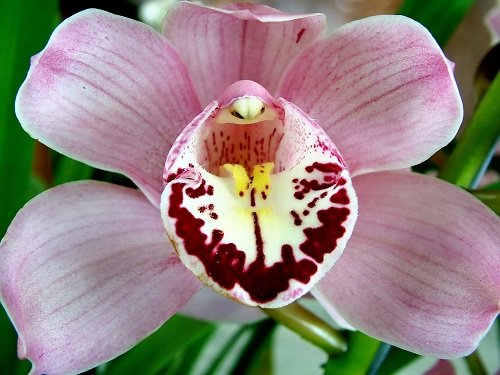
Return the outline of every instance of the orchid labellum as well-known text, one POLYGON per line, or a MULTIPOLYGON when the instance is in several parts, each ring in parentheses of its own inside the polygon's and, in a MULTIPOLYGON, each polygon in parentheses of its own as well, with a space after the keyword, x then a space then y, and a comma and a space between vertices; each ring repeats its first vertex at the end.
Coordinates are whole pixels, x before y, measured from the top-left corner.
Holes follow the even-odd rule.
POLYGON ((162 196, 161 210, 167 231, 181 260, 204 282, 223 294, 249 305, 259 305, 265 307, 279 307, 292 302, 305 293, 331 268, 340 255, 352 231, 356 217, 357 203, 347 168, 336 147, 320 127, 296 106, 284 99, 276 100, 261 86, 252 81, 238 81, 226 89, 220 98, 209 105, 178 138, 167 159, 165 171, 166 187, 162 196))
POLYGON ((452 74, 452 66, 425 28, 402 16, 377 16, 348 24, 324 37, 325 19, 321 14, 290 15, 262 5, 238 4, 219 9, 182 2, 176 5, 166 17, 163 35, 138 22, 96 10, 87 10, 66 20, 56 29, 46 48, 32 59, 31 68, 16 100, 16 111, 24 129, 49 147, 96 167, 127 175, 139 190, 94 181, 78 182, 56 187, 31 200, 14 219, 0 247, 0 297, 19 334, 19 355, 33 361, 33 373, 67 374, 91 368, 124 352, 178 311, 204 284, 245 305, 273 308, 287 305, 310 291, 325 308, 368 334, 417 353, 447 358, 472 352, 498 314, 500 297, 499 219, 482 204, 455 186, 406 170, 429 157, 454 137, 462 119, 462 105, 452 74))

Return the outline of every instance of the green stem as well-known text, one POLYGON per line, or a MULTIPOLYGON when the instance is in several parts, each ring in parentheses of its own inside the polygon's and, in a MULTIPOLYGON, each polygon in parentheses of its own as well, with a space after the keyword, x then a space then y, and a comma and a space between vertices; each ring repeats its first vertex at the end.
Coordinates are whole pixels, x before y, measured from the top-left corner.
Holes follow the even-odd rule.
POLYGON ((477 352, 476 350, 475 352, 464 358, 466 362, 467 366, 469 370, 472 375, 487 375, 487 371, 482 361, 477 352))
POLYGON ((500 96, 500 74, 497 74, 490 87, 479 104, 478 108, 473 117, 461 136, 456 146, 447 162, 439 173, 438 177, 460 186, 468 188, 474 188, 477 184, 488 164, 490 160, 500 135, 500 105, 498 105, 498 99, 500 96))
POLYGON ((337 354, 347 351, 347 345, 343 336, 331 326, 315 315, 297 303, 293 303, 289 305, 278 309, 261 309, 269 316, 298 334, 306 340, 322 349, 329 354, 337 354))

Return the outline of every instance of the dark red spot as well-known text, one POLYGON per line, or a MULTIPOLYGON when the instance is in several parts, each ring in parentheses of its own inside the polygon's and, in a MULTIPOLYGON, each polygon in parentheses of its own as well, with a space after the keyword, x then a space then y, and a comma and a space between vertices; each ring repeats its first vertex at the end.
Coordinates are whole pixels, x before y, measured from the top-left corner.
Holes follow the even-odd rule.
POLYGON ((302 221, 298 213, 293 210, 290 212, 294 219, 294 225, 299 226, 302 224, 302 221))
POLYGON ((262 237, 259 223, 257 214, 256 212, 252 212, 252 216, 254 225, 254 231, 256 246, 257 254, 257 258, 264 258, 264 254, 263 251, 264 247, 264 243, 262 237))
POLYGON ((267 199, 267 195, 265 191, 262 191, 261 194, 262 199, 265 200, 267 199))
POLYGON ((313 258, 319 263, 323 262, 323 258, 327 253, 331 253, 337 246, 337 240, 343 236, 345 232, 345 229, 342 225, 347 219, 350 212, 348 208, 343 207, 341 208, 331 207, 327 209, 318 211, 317 216, 322 225, 315 228, 305 228, 303 231, 307 239, 299 247, 303 252, 313 258))
POLYGON ((186 189, 186 193, 189 197, 194 199, 206 195, 206 194, 213 195, 213 187, 209 185, 210 186, 206 187, 206 181, 203 179, 201 183, 197 188, 193 188, 189 187, 186 189))
POLYGON ((299 43, 303 35, 306 30, 305 28, 302 28, 297 34, 295 43, 299 43))
POLYGON ((330 200, 331 202, 336 203, 342 204, 346 205, 350 203, 350 200, 347 194, 347 192, 345 188, 342 188, 331 197, 330 200))
POLYGON ((315 170, 317 170, 324 173, 337 173, 341 172, 344 168, 341 166, 337 164, 333 163, 324 163, 314 162, 312 166, 308 166, 304 169, 309 173, 311 173, 315 170))
MULTIPOLYGON (((317 179, 302 179, 298 181, 299 185, 294 187, 297 191, 293 194, 295 198, 300 200, 304 199, 306 195, 313 191, 317 191, 326 189, 335 185, 339 177, 338 175, 343 169, 343 167, 337 164, 333 163, 323 163, 315 162, 311 165, 304 168, 306 172, 311 173, 316 170, 324 174, 328 174, 325 176, 323 176, 323 181, 321 182, 317 179)), ((291 181, 295 183, 295 179, 291 181)), ((314 201, 313 205, 316 205, 314 201)), ((310 206, 311 209, 314 206, 310 206)))
POLYGON ((296 189, 302 189, 297 191, 293 194, 295 198, 300 200, 304 199, 306 195, 312 191, 317 191, 326 189, 334 185, 334 183, 332 182, 328 182, 320 183, 316 180, 309 180, 303 179, 298 183, 300 183, 300 187, 296 189))
POLYGON ((337 185, 345 185, 347 181, 346 180, 344 177, 342 177, 338 180, 337 185))
POLYGON ((319 197, 314 198, 311 202, 310 202, 306 205, 310 208, 314 208, 315 207, 317 202, 319 199, 319 197))
POLYGON ((186 168, 178 168, 177 172, 171 173, 169 173, 167 177, 165 182, 168 183, 175 179, 178 176, 187 170, 186 168))
POLYGON ((213 212, 211 212, 209 216, 213 219, 216 220, 218 219, 218 214, 213 212))
POLYGON ((250 203, 252 207, 255 207, 256 204, 255 199, 255 192, 256 194, 255 188, 252 188, 251 190, 250 199, 250 203))

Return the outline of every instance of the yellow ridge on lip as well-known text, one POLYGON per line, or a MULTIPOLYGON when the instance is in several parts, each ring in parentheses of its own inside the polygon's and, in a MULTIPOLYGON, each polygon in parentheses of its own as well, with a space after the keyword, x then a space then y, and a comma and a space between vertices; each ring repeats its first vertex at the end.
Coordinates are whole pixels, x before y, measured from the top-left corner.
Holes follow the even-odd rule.
POLYGON ((256 189, 258 193, 269 190, 271 185, 271 181, 270 176, 272 171, 274 167, 274 163, 270 162, 256 165, 253 168, 253 174, 252 187, 256 189))
POLYGON ((270 162, 254 165, 252 172, 252 178, 250 178, 245 168, 240 164, 224 164, 222 167, 231 174, 235 182, 235 192, 238 196, 243 197, 247 190, 255 190, 254 194, 264 197, 267 195, 271 187, 271 173, 274 167, 274 163, 270 162))
POLYGON ((230 173, 234 179, 235 183, 235 193, 240 196, 243 196, 245 192, 248 188, 250 183, 250 179, 245 168, 240 164, 224 164, 223 167, 226 171, 230 173))

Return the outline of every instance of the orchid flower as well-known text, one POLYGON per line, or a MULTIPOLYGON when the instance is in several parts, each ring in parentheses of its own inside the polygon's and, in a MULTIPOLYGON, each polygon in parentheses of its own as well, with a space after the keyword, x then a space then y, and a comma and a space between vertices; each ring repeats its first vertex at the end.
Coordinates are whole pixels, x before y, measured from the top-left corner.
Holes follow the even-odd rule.
POLYGON ((16 216, 0 246, 0 298, 19 334, 18 356, 32 360, 34 374, 64 374, 85 371, 124 352, 175 314, 205 283, 227 297, 248 305, 272 308, 287 305, 309 291, 333 314, 338 314, 354 327, 387 342, 421 354, 452 358, 472 352, 500 310, 500 244, 499 219, 477 200, 453 185, 407 171, 412 166, 425 160, 453 138, 462 120, 462 107, 450 64, 428 32, 420 24, 401 16, 378 16, 353 22, 325 37, 325 17, 319 14, 290 15, 262 5, 236 4, 220 10, 184 2, 176 4, 167 16, 162 35, 144 24, 97 10, 86 10, 66 20, 56 29, 44 50, 32 59, 31 68, 16 100, 16 112, 24 129, 49 147, 93 166, 127 175, 139 190, 96 181, 74 182, 50 189, 28 203, 16 216))

